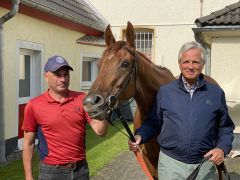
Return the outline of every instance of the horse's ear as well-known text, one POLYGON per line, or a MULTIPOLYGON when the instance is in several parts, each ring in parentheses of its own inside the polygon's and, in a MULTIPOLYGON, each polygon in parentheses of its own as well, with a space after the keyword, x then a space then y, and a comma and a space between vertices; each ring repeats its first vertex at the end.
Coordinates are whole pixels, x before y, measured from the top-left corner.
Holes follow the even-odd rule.
POLYGON ((126 34, 126 42, 128 46, 135 48, 134 39, 134 29, 132 24, 130 24, 132 23, 128 21, 127 25, 126 34))
POLYGON ((104 36, 105 36, 105 41, 107 46, 109 46, 114 43, 116 42, 116 41, 113 35, 109 24, 106 28, 104 36))

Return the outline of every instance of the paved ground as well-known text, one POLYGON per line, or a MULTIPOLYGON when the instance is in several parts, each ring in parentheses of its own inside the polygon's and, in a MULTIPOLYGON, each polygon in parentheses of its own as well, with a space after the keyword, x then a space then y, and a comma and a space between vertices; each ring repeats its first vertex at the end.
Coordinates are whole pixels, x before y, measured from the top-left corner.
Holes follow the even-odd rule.
MULTIPOLYGON (((141 168, 137 162, 135 158, 133 153, 129 151, 125 151, 119 156, 106 166, 99 172, 95 176, 90 178, 90 180, 147 180, 147 178, 143 172, 142 172, 141 168)), ((240 180, 240 157, 236 157, 238 158, 229 159, 231 158, 226 159, 225 163, 227 167, 229 173, 231 177, 231 180, 240 180)))
POLYGON ((147 180, 147 178, 143 172, 142 171, 140 166, 137 162, 133 153, 129 151, 125 151, 119 156, 106 166, 99 172, 98 172, 96 176, 90 178, 90 180, 147 180))

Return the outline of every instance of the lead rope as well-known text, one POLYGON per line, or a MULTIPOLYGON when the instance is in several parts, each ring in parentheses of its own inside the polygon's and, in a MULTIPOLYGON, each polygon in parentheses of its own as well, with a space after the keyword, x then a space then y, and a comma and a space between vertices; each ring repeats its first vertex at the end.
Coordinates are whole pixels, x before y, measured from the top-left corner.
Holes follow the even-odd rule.
POLYGON ((115 108, 114 110, 119 118, 122 124, 126 130, 128 134, 128 138, 133 142, 135 142, 135 138, 126 121, 124 116, 121 114, 120 109, 116 108, 118 109, 115 108))
POLYGON ((110 110, 109 108, 107 120, 112 126, 118 130, 123 134, 129 139, 133 142, 135 142, 135 140, 134 136, 129 127, 126 121, 124 116, 121 114, 120 109, 116 108, 111 108, 110 110), (115 125, 111 120, 111 115, 113 111, 116 113, 119 118, 119 119, 126 130, 128 134, 127 134, 115 125))
MULTIPOLYGON (((124 116, 121 114, 120 109, 116 108, 113 108, 109 109, 109 115, 110 115, 107 119, 109 123, 121 132, 126 136, 133 142, 136 142, 134 136, 127 123, 124 116), (113 110, 114 110, 115 114, 116 113, 125 129, 127 131, 128 135, 121 130, 111 122, 110 117, 113 110)), ((134 152, 135 156, 136 157, 138 161, 141 166, 142 169, 148 178, 148 180, 154 180, 154 179, 151 174, 143 158, 141 153, 143 153, 144 155, 144 153, 141 148, 139 145, 139 147, 140 151, 136 152, 134 152)))
MULTIPOLYGON (((117 100, 116 96, 109 96, 107 104, 108 104, 108 107, 107 118, 106 118, 110 124, 118 130, 127 137, 133 142, 136 142, 135 138, 126 121, 126 119, 121 113, 120 109, 116 107, 117 101, 117 100), (114 125, 115 124, 111 121, 111 117, 113 110, 117 115, 118 117, 128 134, 127 134, 121 130, 121 129, 114 125)), ((143 152, 142 153, 146 155, 142 150, 140 146, 139 145, 139 149, 143 152)))
MULTIPOLYGON (((200 169, 204 162, 208 161, 209 159, 212 155, 210 155, 204 158, 203 159, 200 163, 194 170, 187 178, 186 180, 194 180, 196 179, 200 169)), ((228 180, 230 180, 230 176, 224 163, 223 161, 220 165, 218 165, 220 168, 224 173, 227 179, 228 180)))
POLYGON ((108 122, 115 128, 118 130, 123 134, 130 139, 130 136, 123 131, 114 124, 113 123, 110 119, 107 118, 108 122))

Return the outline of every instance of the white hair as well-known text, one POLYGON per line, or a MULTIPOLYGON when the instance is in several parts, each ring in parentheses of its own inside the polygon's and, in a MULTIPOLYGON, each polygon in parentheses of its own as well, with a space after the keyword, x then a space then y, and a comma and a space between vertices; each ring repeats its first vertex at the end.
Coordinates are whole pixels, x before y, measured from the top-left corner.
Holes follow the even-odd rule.
POLYGON ((203 63, 204 64, 205 64, 206 58, 206 52, 204 48, 201 44, 194 41, 190 42, 187 42, 183 44, 179 51, 178 58, 178 62, 180 62, 182 57, 183 52, 185 52, 191 49, 197 48, 200 49, 201 53, 201 59, 203 63))

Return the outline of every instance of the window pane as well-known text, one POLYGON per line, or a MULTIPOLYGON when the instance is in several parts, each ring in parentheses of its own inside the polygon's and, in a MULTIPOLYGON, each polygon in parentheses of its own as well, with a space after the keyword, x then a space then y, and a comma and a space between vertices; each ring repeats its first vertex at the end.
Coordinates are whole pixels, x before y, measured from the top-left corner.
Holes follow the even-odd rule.
POLYGON ((91 81, 92 77, 91 76, 91 63, 92 65, 91 61, 83 61, 82 74, 82 81, 91 81))
POLYGON ((146 33, 145 35, 145 39, 148 40, 149 38, 149 33, 146 33))
POLYGON ((140 33, 137 33, 137 39, 140 40, 140 33))
POLYGON ((19 58, 19 97, 29 97, 30 95, 30 55, 20 55, 19 58))
POLYGON ((144 41, 141 41, 141 45, 140 46, 143 52, 144 52, 144 48, 145 50, 144 46, 145 47, 144 45, 144 41))
POLYGON ((149 39, 152 39, 153 33, 149 33, 149 39))

